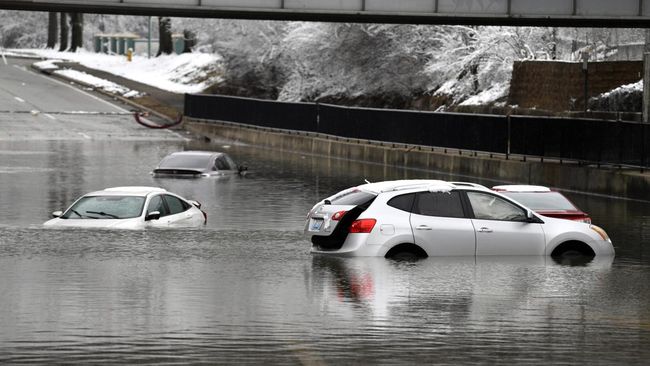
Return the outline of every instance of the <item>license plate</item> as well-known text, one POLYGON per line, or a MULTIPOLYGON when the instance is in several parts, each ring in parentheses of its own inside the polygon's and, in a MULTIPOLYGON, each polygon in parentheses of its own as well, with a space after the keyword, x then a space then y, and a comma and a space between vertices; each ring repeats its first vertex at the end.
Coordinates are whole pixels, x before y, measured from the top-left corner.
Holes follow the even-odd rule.
POLYGON ((322 219, 311 219, 309 227, 309 231, 315 232, 316 231, 320 231, 321 227, 322 228, 324 220, 322 219))

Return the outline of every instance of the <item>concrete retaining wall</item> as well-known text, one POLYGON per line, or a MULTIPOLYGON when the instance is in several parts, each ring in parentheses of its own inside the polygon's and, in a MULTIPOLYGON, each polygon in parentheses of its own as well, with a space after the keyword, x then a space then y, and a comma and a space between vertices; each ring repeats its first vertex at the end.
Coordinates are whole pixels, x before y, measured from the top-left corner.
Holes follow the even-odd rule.
POLYGON ((467 176, 523 184, 536 184, 582 192, 650 201, 650 174, 634 170, 610 169, 591 167, 568 163, 533 161, 523 161, 522 157, 493 156, 452 149, 435 148, 345 139, 319 134, 278 130, 248 126, 234 123, 189 119, 185 122, 185 129, 209 137, 219 137, 274 149, 326 156, 411 168, 423 169, 450 174, 467 176))

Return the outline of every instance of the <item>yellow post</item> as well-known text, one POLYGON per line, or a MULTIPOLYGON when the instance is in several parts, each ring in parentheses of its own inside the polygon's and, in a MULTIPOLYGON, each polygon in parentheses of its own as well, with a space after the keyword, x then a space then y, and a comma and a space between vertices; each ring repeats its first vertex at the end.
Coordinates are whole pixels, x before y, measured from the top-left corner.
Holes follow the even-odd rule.
POLYGON ((132 48, 129 48, 126 53, 128 63, 129 62, 133 61, 132 60, 133 52, 132 48))

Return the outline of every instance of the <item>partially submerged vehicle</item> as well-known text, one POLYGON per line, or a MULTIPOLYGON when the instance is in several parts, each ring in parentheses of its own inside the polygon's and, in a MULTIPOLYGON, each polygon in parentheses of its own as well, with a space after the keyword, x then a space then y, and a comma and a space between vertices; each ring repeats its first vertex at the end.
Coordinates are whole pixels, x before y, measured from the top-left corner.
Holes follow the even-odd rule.
POLYGON ((312 241, 311 253, 350 256, 417 257, 438 256, 523 256, 536 255, 558 257, 587 256, 614 256, 614 248, 604 229, 584 223, 541 216, 532 210, 509 198, 480 185, 469 183, 448 182, 433 180, 405 180, 371 183, 349 188, 317 203, 309 212, 304 231, 312 241))
POLYGON ((172 153, 163 158, 159 164, 151 173, 156 177, 189 177, 187 178, 219 176, 241 174, 245 173, 247 170, 246 166, 236 164, 234 160, 227 154, 223 152, 207 151, 183 151, 172 153))
POLYGON ((592 221, 589 215, 580 209, 560 192, 552 190, 548 187, 532 185, 501 185, 492 187, 492 189, 525 205, 541 215, 551 217, 577 221, 590 224, 592 221))
POLYGON ((207 221, 207 214, 201 210, 201 203, 183 198, 162 188, 150 187, 129 186, 127 187, 116 187, 89 193, 79 198, 66 211, 56 211, 52 213, 53 218, 43 224, 50 227, 118 228, 123 229, 165 228, 169 227, 174 228, 197 227, 203 226, 207 221))

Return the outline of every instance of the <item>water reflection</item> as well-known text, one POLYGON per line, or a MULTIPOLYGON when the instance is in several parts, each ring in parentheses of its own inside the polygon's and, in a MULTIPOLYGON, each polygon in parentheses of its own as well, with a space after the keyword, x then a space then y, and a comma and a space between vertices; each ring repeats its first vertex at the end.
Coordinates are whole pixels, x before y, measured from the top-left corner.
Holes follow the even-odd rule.
POLYGON ((403 307, 425 307, 430 311, 447 311, 454 307, 454 314, 470 314, 474 317, 484 317, 484 309, 493 309, 493 302, 503 303, 508 298, 508 305, 499 311, 517 318, 516 309, 522 304, 530 304, 531 296, 541 299, 547 298, 546 293, 556 295, 560 292, 570 295, 577 285, 597 288, 602 285, 601 278, 611 270, 613 257, 598 258, 584 267, 583 278, 575 278, 572 266, 560 265, 546 257, 444 257, 434 257, 415 262, 399 262, 376 258, 339 258, 315 255, 312 259, 312 271, 309 278, 312 295, 321 297, 321 308, 334 309, 355 318, 358 309, 363 309, 365 314, 380 319, 396 316, 403 307), (548 276, 549 271, 560 275, 548 276), (392 313, 391 309, 398 309, 396 314, 392 313))

